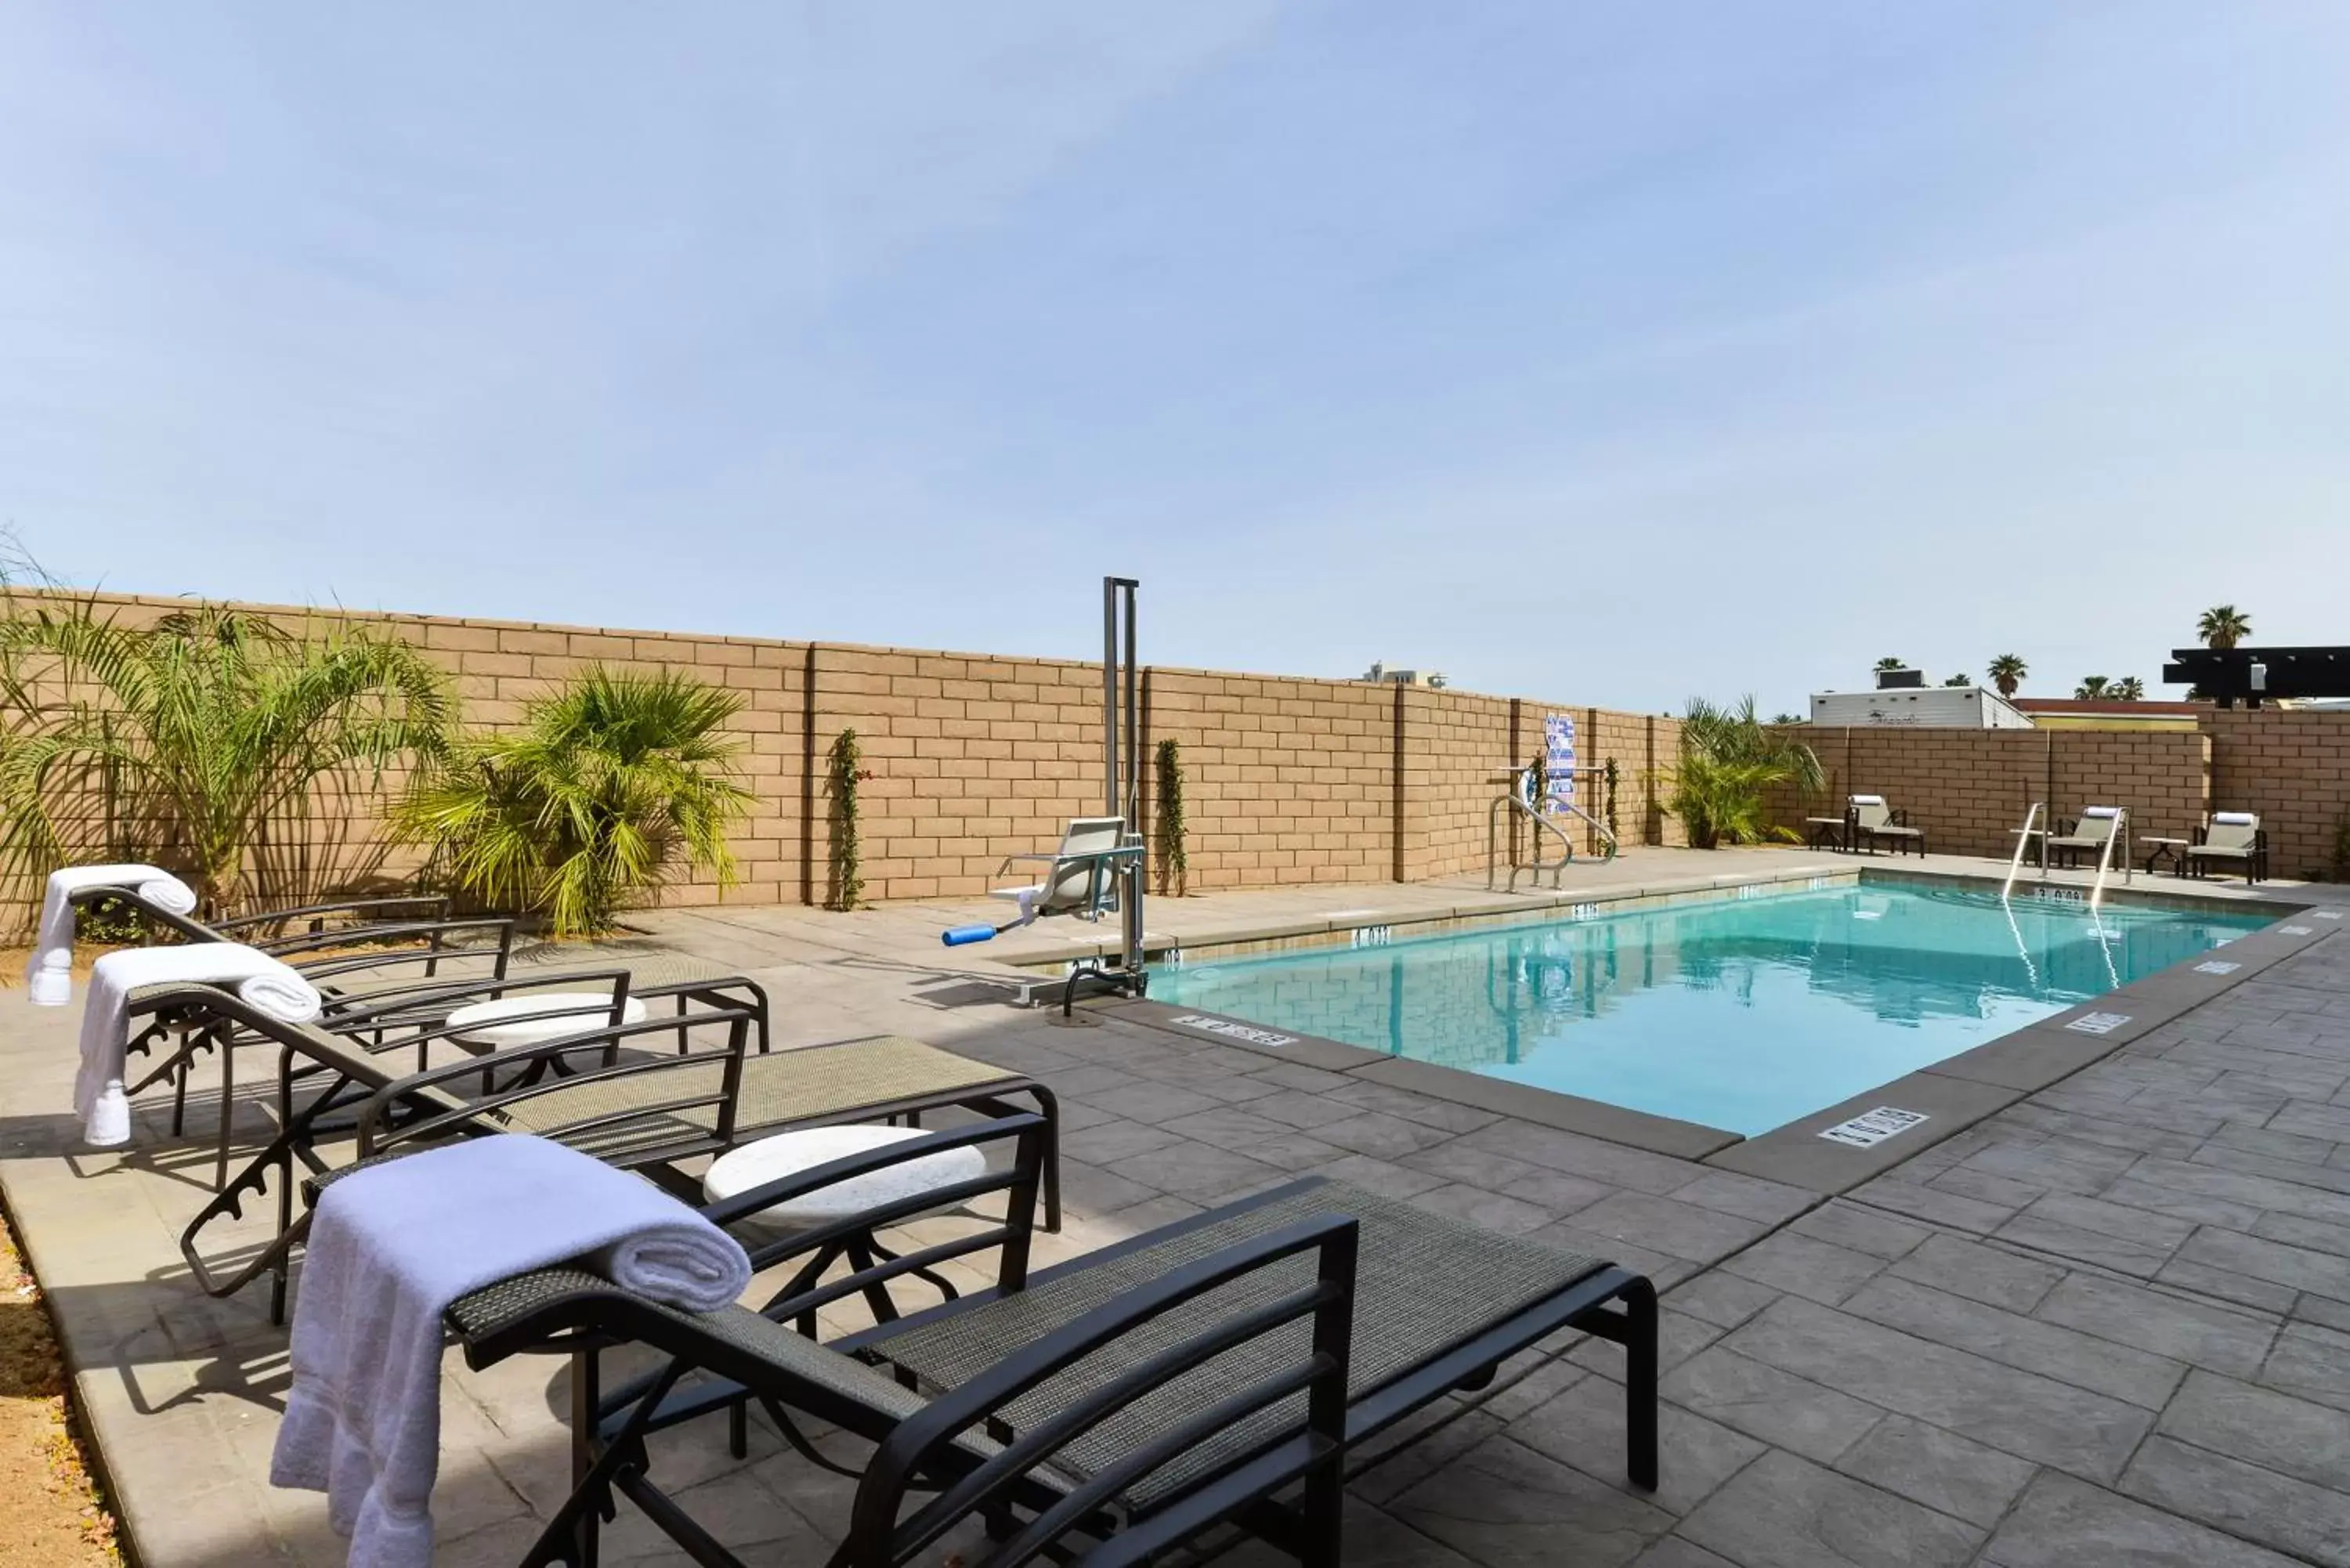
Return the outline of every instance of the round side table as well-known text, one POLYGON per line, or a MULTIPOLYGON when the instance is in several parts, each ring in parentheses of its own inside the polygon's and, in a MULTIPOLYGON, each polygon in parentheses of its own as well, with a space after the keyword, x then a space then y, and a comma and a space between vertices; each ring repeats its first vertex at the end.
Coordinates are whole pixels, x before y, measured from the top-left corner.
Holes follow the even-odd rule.
MULTIPOLYGON (((612 1018, 611 997, 592 992, 534 992, 475 1003, 453 1010, 446 1018, 452 1039, 467 1046, 494 1051, 539 1044, 586 1032, 612 1018)), ((640 1023, 649 1015, 642 1001, 630 997, 622 1004, 619 1022, 624 1024, 640 1023)))
MULTIPOLYGON (((842 1181, 769 1207, 739 1221, 778 1235, 816 1229, 854 1218, 878 1206, 942 1189, 983 1174, 987 1164, 980 1149, 964 1147, 941 1151, 842 1181)), ((702 1178, 705 1196, 714 1202, 853 1155, 930 1136, 924 1129, 868 1124, 849 1124, 785 1132, 734 1149, 715 1160, 702 1178)), ((867 1228, 827 1243, 801 1264, 785 1294, 813 1287, 835 1261, 845 1259, 853 1270, 864 1271, 898 1258, 867 1228)), ((889 1321, 899 1315, 882 1282, 861 1293, 879 1321, 889 1321)), ((951 1300, 958 1295, 951 1282, 928 1269, 911 1270, 951 1300)), ((801 1333, 816 1335, 814 1313, 800 1314, 801 1333)))

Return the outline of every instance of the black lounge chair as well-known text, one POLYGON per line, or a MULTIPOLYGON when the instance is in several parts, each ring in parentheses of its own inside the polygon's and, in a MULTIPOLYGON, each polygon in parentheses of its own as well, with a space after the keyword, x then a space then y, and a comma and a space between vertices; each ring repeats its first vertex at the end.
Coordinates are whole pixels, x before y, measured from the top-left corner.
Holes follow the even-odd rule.
POLYGON ((1890 807, 1883 794, 1858 794, 1849 796, 1846 822, 1846 845, 1852 848, 1865 848, 1873 854, 1878 844, 1889 844, 1896 854, 1907 847, 1923 857, 1927 851, 1925 831, 1909 825, 1907 812, 1890 807))
POLYGON ((2128 848, 2126 839, 2116 843, 2116 834, 2124 831, 2125 811, 2121 807, 2093 805, 2085 808, 2079 817, 2064 825, 2062 831, 2044 839, 2044 849, 2053 864, 2076 869, 2085 856, 2094 863, 2108 854, 2109 846, 2126 858, 2128 848))
POLYGON ((828 1469, 793 1412, 876 1442, 833 1568, 880 1568, 916 1562, 965 1521, 980 1519, 998 1543, 990 1568, 1050 1556, 1098 1568, 1144 1562, 1221 1522, 1236 1521, 1315 1568, 1341 1563, 1340 1491, 1347 1453, 1453 1389, 1484 1386, 1502 1361, 1566 1326, 1627 1346, 1627 1476, 1642 1489, 1656 1485, 1656 1295, 1645 1277, 1319 1179, 1303 1179, 1032 1274, 1026 1265, 1043 1136, 1039 1118, 1015 1116, 844 1159, 704 1209, 720 1224, 851 1177, 951 1147, 1013 1139, 1012 1165, 752 1251, 762 1269, 806 1261, 764 1310, 682 1314, 567 1267, 516 1276, 453 1303, 446 1321, 476 1369, 527 1351, 571 1353, 575 1490, 522 1562, 595 1563, 598 1525, 624 1494, 699 1563, 725 1568, 740 1563, 651 1480, 646 1437, 665 1427, 757 1403, 796 1452, 828 1469), (902 1319, 887 1302, 888 1282, 990 1247, 1001 1250, 997 1285, 902 1319), (862 1245, 879 1228, 998 1191, 1006 1204, 1003 1223, 899 1256, 862 1245), (858 1293, 875 1304, 876 1326, 823 1344, 785 1325, 858 1293), (658 1373, 605 1395, 599 1380, 601 1349, 639 1343, 670 1358, 658 1373), (847 1248, 853 1272, 821 1283, 825 1261, 847 1248))
POLYGON ((514 944, 514 921, 504 917, 453 917, 445 895, 415 895, 352 899, 263 912, 211 924, 158 907, 126 887, 78 889, 72 898, 77 908, 114 908, 140 914, 154 929, 172 931, 185 941, 234 941, 286 961, 332 998, 365 999, 424 989, 451 981, 500 981, 517 970, 588 974, 625 968, 637 999, 676 998, 681 1012, 690 1002, 748 1001, 759 1010, 758 1050, 770 1049, 764 990, 746 977, 668 950, 629 942, 514 944))
MULTIPOLYGON (((265 913, 211 927, 161 909, 126 889, 85 889, 77 904, 117 902, 191 940, 244 940, 296 964, 329 996, 323 1027, 381 1048, 399 1042, 422 1047, 453 1033, 440 1025, 460 1005, 562 982, 573 990, 609 984, 621 971, 625 999, 670 1001, 678 1053, 685 1055, 694 1011, 749 1010, 757 1054, 728 1093, 743 1137, 837 1122, 920 1118, 925 1111, 960 1105, 988 1111, 1024 1098, 1056 1120, 1057 1102, 1046 1087, 1029 1077, 895 1034, 804 1048, 770 1065, 770 1003, 763 985, 687 955, 635 943, 544 944, 514 948, 511 920, 450 919, 447 899, 432 896, 350 901, 265 913), (493 927, 489 943, 451 940, 478 935, 493 927), (328 950, 333 955, 303 961, 297 954, 328 950), (422 974, 383 971, 421 965, 422 974)), ((218 1047, 223 1062, 216 1189, 228 1192, 234 1049, 249 1039, 214 1008, 208 1015, 216 1028, 194 1029, 174 1002, 175 986, 135 991, 131 1009, 153 1020, 130 1044, 135 1053, 176 1033, 179 1044, 167 1059, 130 1087, 131 1094, 171 1075, 174 1088, 173 1136, 182 1130, 188 1069, 195 1055, 218 1047)), ((1062 1226, 1057 1141, 1048 1149, 1045 1177, 1046 1229, 1062 1226)), ((693 1070, 709 1079, 717 1070, 706 1064, 693 1070)))
POLYGON ((2183 850, 2181 875, 2202 876, 2211 867, 2241 869, 2249 885, 2268 877, 2268 839, 2258 815, 2241 811, 2214 813, 2209 825, 2196 830, 2195 841, 2183 850))
MULTIPOLYGON (((747 1050, 765 1014, 744 1002, 699 1003, 682 1013, 619 1023, 629 991, 626 971, 548 976, 536 982, 575 990, 593 981, 608 987, 613 1011, 557 1039, 432 1064, 432 1051, 460 1032, 431 1018, 440 999, 408 992, 341 1012, 335 1026, 288 1023, 255 1010, 230 991, 198 985, 144 988, 130 1000, 130 1012, 166 1013, 198 1033, 218 1030, 278 1049, 276 1136, 227 1179, 182 1234, 182 1255, 206 1293, 225 1297, 266 1273, 272 1279, 271 1320, 282 1320, 292 1254, 307 1233, 307 1213, 294 1210, 295 1183, 330 1170, 321 1147, 350 1139, 359 1160, 417 1138, 524 1131, 555 1138, 610 1163, 639 1169, 679 1194, 698 1199, 699 1182, 675 1164, 789 1129, 864 1121, 919 1121, 924 1113, 953 1106, 998 1116, 1034 1106, 1045 1124, 1045 1176, 1048 1228, 1058 1228, 1057 1098, 1033 1078, 896 1035, 755 1054, 747 1050), (232 1266, 206 1261, 201 1239, 274 1189, 277 1210, 274 1236, 232 1266), (637 1050, 675 1035, 681 1042, 671 1050, 637 1050), (425 1005, 421 1023, 402 1013, 425 1005)), ((529 983, 505 981, 509 994, 529 983)))
MULTIPOLYGON (((770 1050, 768 997, 757 982, 681 954, 635 944, 539 944, 515 949, 512 920, 502 918, 452 918, 448 898, 433 894, 353 899, 269 911, 209 924, 154 905, 131 888, 93 888, 75 892, 76 907, 129 909, 188 942, 234 941, 277 958, 302 972, 327 998, 326 1024, 341 1029, 356 1016, 383 1017, 387 1002, 405 1002, 395 1016, 412 1027, 427 1004, 450 1012, 469 1002, 501 998, 512 990, 567 981, 591 986, 623 970, 637 1002, 671 1001, 681 1021, 694 1005, 751 1008, 758 1051, 770 1050)), ((259 1041, 233 1028, 199 1028, 172 1006, 169 985, 134 990, 129 1001, 150 1022, 127 1044, 126 1055, 159 1054, 157 1064, 127 1086, 133 1096, 168 1077, 173 1091, 172 1135, 182 1133, 189 1075, 198 1055, 217 1051, 222 1066, 215 1188, 224 1190, 229 1179, 236 1050, 259 1041)), ((679 1050, 687 1048, 683 1022, 676 1028, 679 1050)))

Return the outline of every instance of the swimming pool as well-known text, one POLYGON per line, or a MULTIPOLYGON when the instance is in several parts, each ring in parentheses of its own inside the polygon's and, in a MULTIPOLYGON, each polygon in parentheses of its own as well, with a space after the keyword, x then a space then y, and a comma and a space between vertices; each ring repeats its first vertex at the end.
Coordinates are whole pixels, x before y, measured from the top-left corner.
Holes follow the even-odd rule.
MULTIPOLYGON (((1183 1006, 1752 1136, 1939 1061, 2267 924, 2274 913, 2200 912, 2108 901, 2097 917, 2085 904, 1878 880, 1789 891, 1743 888, 1721 898, 1491 928, 1382 944, 1338 947, 1193 963, 1153 971, 1150 995, 1183 1006)), ((1357 943, 1383 942, 1381 931, 1355 932, 1357 943)))

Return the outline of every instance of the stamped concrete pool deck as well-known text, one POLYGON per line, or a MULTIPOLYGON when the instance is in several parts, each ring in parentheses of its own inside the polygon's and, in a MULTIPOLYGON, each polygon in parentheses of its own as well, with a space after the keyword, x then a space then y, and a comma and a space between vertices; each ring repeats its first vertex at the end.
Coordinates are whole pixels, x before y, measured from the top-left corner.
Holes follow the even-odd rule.
MULTIPOLYGON (((1313 1170, 1489 1225, 1615 1256, 1664 1286, 1663 1486, 1640 1495, 1622 1480, 1620 1352, 1572 1335, 1518 1358, 1492 1389, 1447 1400, 1354 1478, 1347 1561, 1385 1568, 1571 1563, 1675 1568, 1984 1563, 2007 1568, 2350 1563, 2350 889, 2271 885, 2262 894, 2307 911, 2229 948, 2230 973, 2156 977, 2107 1033, 2048 1030, 1926 1087, 1977 1104, 1962 1130, 1851 1151, 1803 1133, 1802 1161, 1738 1169, 1737 1145, 1692 1159, 1388 1077, 1375 1064, 1236 1044, 1115 1006, 1072 1028, 1003 1003, 995 959, 1055 951, 1035 937, 945 953, 935 933, 975 914, 967 903, 857 912, 733 908, 652 916, 650 940, 742 969, 770 989, 779 1046, 899 1032, 1039 1075, 1063 1096, 1071 1224, 1041 1250, 1057 1259, 1313 1170)), ((149 1567, 343 1562, 318 1497, 268 1489, 265 1463, 286 1385, 285 1334, 266 1324, 261 1293, 215 1303, 194 1288, 172 1239, 210 1191, 207 1138, 169 1139, 164 1106, 142 1102, 131 1148, 82 1151, 67 1110, 77 1010, 33 1011, 17 991, 0 999, 0 1184, 53 1308, 133 1552, 149 1567)), ((476 1375, 452 1355, 444 1379, 440 1563, 512 1563, 565 1488, 564 1367, 526 1358, 476 1375)), ((849 1484, 806 1465, 759 1426, 747 1463, 728 1459, 718 1431, 689 1427, 655 1443, 656 1475, 750 1563, 820 1562, 844 1520, 849 1484)), ((1495 905, 1481 888, 1377 886, 1153 901, 1151 930, 1185 944, 1306 924, 1472 916, 1495 905)), ((1570 873, 1563 898, 1847 869, 1830 854, 1647 852, 1570 873)), ((685 1562, 624 1507, 608 1563, 685 1562)), ((1981 877, 1983 862, 1934 859, 1926 869, 1981 877)), ((1282 1560, 1244 1542, 1225 1561, 1282 1560)))

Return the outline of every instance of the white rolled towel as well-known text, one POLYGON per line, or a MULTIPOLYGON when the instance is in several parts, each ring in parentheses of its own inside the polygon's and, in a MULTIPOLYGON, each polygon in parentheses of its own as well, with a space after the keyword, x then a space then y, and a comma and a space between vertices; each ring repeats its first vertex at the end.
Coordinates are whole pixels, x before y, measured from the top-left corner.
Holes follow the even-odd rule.
POLYGON ((323 1005, 320 994, 304 977, 280 961, 239 943, 204 942, 176 946, 130 950, 103 956, 95 964, 80 1033, 80 1064, 75 1083, 75 1111, 83 1120, 86 1141, 96 1147, 115 1147, 130 1141, 129 1106, 123 1078, 128 1033, 127 1005, 130 992, 140 986, 165 983, 214 984, 231 989, 256 1010, 290 1023, 306 1023, 318 1016, 323 1005))
POLYGON ((320 1197, 308 1239, 290 1345, 292 1380, 271 1463, 273 1485, 328 1492, 329 1523, 350 1539, 348 1563, 367 1568, 429 1568, 433 1542, 430 1502, 437 1471, 443 1311, 463 1294, 519 1273, 574 1260, 626 1289, 698 1313, 733 1303, 751 1283, 751 1265, 740 1243, 651 1183, 560 1145, 524 1134, 470 1138, 369 1168, 331 1184, 320 1197))
POLYGON ((2214 825, 2222 826, 2257 826, 2258 816, 2251 812, 2230 811, 2214 812, 2211 819, 2214 825))
POLYGON ((179 877, 149 865, 124 864, 68 867, 54 872, 48 877, 36 941, 26 970, 31 1002, 44 1006, 65 1006, 71 999, 70 971, 77 929, 77 911, 70 900, 74 893, 95 888, 122 888, 174 914, 187 914, 196 908, 195 893, 179 877))

